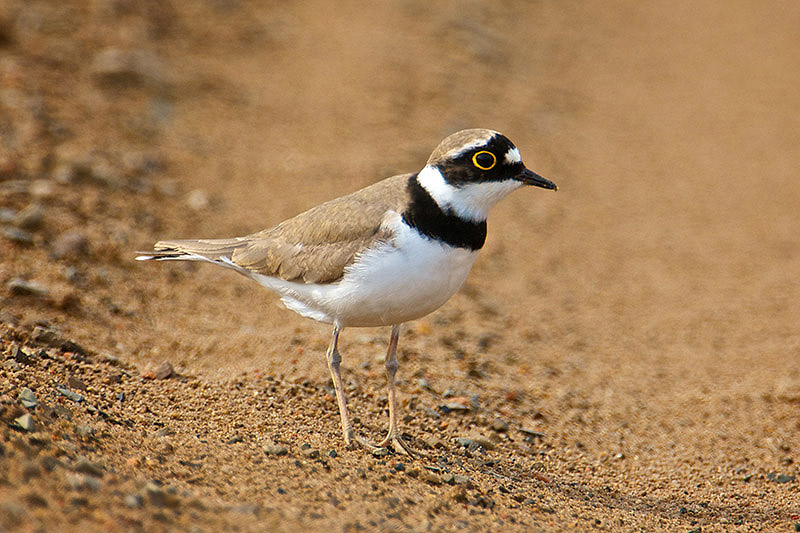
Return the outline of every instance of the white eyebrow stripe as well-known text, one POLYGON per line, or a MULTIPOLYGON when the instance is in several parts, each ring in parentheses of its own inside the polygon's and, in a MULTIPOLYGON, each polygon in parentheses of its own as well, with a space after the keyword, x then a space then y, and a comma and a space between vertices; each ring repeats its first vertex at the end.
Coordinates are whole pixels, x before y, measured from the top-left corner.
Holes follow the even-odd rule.
POLYGON ((490 139, 478 139, 473 142, 469 144, 463 146, 458 149, 451 152, 447 154, 447 157, 455 159, 463 154, 468 152, 478 147, 486 145, 490 139))
POLYGON ((518 148, 514 147, 514 148, 509 149, 505 156, 505 161, 510 164, 518 163, 521 162, 521 156, 518 148))

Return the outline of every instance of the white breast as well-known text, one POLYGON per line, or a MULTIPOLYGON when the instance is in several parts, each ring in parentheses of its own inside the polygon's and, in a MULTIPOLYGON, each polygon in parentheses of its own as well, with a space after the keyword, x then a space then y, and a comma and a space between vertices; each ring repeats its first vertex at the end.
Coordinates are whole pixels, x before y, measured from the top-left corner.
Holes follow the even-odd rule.
POLYGON ((385 222, 395 235, 394 241, 361 253, 353 264, 348 267, 342 280, 332 284, 305 284, 285 281, 261 275, 253 276, 259 283, 279 293, 286 306, 304 316, 328 323, 338 323, 341 327, 356 326, 378 326, 396 324, 422 317, 444 304, 463 284, 477 256, 477 251, 451 247, 423 236, 403 223, 400 216, 394 213, 385 222))

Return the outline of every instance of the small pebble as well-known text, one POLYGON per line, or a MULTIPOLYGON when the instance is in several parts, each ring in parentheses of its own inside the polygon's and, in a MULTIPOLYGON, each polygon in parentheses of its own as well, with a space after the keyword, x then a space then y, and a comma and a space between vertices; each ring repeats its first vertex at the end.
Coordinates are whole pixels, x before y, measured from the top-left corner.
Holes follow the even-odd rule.
POLYGON ((94 435, 94 430, 91 426, 87 425, 79 425, 81 424, 75 426, 75 432, 77 436, 84 437, 88 437, 94 435))
POLYGON ((472 436, 472 441, 477 445, 484 448, 485 450, 490 451, 495 449, 495 445, 492 441, 487 438, 480 435, 472 436))
POLYGON ((15 361, 21 364, 28 365, 31 361, 31 356, 23 350, 19 346, 15 346, 12 350, 12 354, 15 361))
POLYGON ((498 418, 492 422, 491 427, 496 432, 500 433, 508 431, 510 425, 502 419, 498 418))
POLYGON ((143 505, 143 500, 141 496, 137 494, 129 494, 124 499, 124 503, 128 508, 135 509, 141 508, 143 505))
POLYGON ((18 227, 25 230, 35 230, 41 227, 44 217, 44 212, 42 208, 39 204, 34 203, 29 205, 17 213, 14 219, 13 223, 18 227))
POLYGON ((336 450, 331 450, 328 452, 328 456, 332 458, 334 458, 338 457, 338 452, 337 454, 336 450))
POLYGON ((34 408, 39 404, 32 390, 24 386, 20 391, 18 398, 20 402, 24 407, 29 408, 34 408))
POLYGON ((796 479, 794 475, 783 474, 769 473, 766 478, 770 481, 783 484, 783 483, 787 483, 792 482, 796 479))
POLYGON ((38 283, 21 279, 22 278, 13 278, 8 281, 6 285, 12 295, 23 296, 48 297, 50 293, 49 289, 38 283))
POLYGON ((67 231, 54 240, 51 247, 51 251, 54 257, 58 259, 69 258, 76 258, 87 254, 88 250, 88 240, 86 236, 80 232, 76 231, 67 231))
POLYGON ((56 386, 56 390, 61 394, 67 398, 77 403, 83 402, 84 397, 80 394, 76 393, 64 387, 56 386))
POLYGON ((7 224, 5 223, 10 223, 14 220, 16 216, 16 212, 12 209, 4 207, 0 207, 0 223, 7 224))
POLYGON ((526 435, 526 439, 530 440, 537 439, 545 439, 545 434, 529 428, 523 427, 519 427, 519 431, 526 435))
POLYGON ((66 480, 71 489, 77 491, 89 490, 94 492, 99 490, 102 486, 102 482, 98 479, 89 475, 78 473, 71 473, 66 475, 66 480))
POLYGON ((423 442, 427 447, 432 449, 439 448, 443 447, 443 443, 435 436, 430 435, 423 438, 423 442))
POLYGON ((174 369, 169 361, 164 361, 154 372, 156 379, 167 379, 174 375, 174 369))
POLYGON ((50 444, 53 441, 49 433, 43 432, 39 432, 31 435, 28 440, 31 445, 36 446, 42 448, 50 444))
POLYGON ((86 391, 87 387, 85 383, 77 377, 73 376, 69 376, 67 379, 67 385, 71 388, 86 391))
POLYGON ((49 455, 43 455, 40 460, 41 466, 50 473, 56 468, 64 465, 57 458, 49 455))
POLYGON ((472 479, 467 476, 459 475, 454 475, 453 478, 453 482, 454 484, 470 486, 471 484, 471 480, 472 479))
POLYGON ((310 447, 308 448, 301 449, 304 456, 311 459, 315 459, 319 457, 319 451, 310 447))
POLYGON ((32 338, 36 343, 45 344, 59 348, 63 341, 57 331, 53 329, 39 326, 36 326, 32 333, 32 338))
POLYGON ((378 447, 373 450, 372 451, 372 455, 375 457, 384 457, 389 455, 390 454, 390 450, 388 448, 384 447, 378 447))
POLYGON ((33 236, 30 232, 14 227, 9 226, 5 226, 2 231, 5 237, 14 242, 27 245, 33 244, 34 241, 33 236))
POLYGON ((80 457, 76 462, 73 468, 73 471, 86 474, 96 477, 103 477, 104 473, 103 469, 99 466, 91 462, 85 457, 80 457))
POLYGON ((188 193, 186 200, 187 205, 192 209, 196 211, 200 211, 208 207, 210 203, 209 197, 207 193, 203 190, 199 189, 195 189, 188 193))
POLYGON ((422 469, 419 473, 419 479, 433 485, 441 485, 442 481, 441 477, 426 469, 422 469))
POLYGON ((278 444, 269 444, 264 447, 264 451, 266 455, 284 456, 288 454, 288 450, 286 446, 278 444))
POLYGON ((165 82, 160 62, 154 55, 142 50, 126 50, 115 47, 109 47, 100 51, 95 55, 91 64, 90 71, 97 81, 103 85, 122 87, 137 87, 147 82, 159 84, 165 82))
POLYGON ((35 428, 35 422, 33 418, 30 414, 26 413, 16 418, 14 422, 16 426, 24 430, 29 432, 33 432, 35 428))

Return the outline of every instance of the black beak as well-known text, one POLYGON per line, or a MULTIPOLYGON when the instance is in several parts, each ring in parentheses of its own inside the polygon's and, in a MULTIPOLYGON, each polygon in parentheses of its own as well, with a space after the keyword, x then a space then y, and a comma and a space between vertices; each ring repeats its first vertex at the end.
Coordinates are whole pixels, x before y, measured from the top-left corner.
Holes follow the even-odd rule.
POLYGON ((557 185, 551 181, 537 174, 526 168, 513 179, 515 179, 524 183, 524 184, 531 185, 547 189, 556 190, 558 189, 557 185))

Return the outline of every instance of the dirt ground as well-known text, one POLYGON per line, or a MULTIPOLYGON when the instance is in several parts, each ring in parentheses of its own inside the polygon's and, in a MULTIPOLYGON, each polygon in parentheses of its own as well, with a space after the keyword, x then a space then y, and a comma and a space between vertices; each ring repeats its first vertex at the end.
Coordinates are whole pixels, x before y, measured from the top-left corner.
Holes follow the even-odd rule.
MULTIPOLYGON (((800 77, 800 5, 795 2, 575 2, 326 2, 106 0, 4 0, 0 13, 0 531, 726 531, 800 531, 800 77), (526 188, 493 209, 487 244, 462 290, 436 313, 406 326, 400 341, 399 391, 404 434, 422 456, 375 456, 343 446, 335 400, 323 356, 330 330, 281 308, 275 296, 235 274, 205 265, 138 263, 132 257, 160 238, 225 237, 255 232, 321 202, 394 174, 418 170, 442 137, 466 126, 498 129, 517 143, 528 166, 559 184, 558 193, 526 188)), ((376 441, 385 432, 387 406, 382 362, 389 328, 345 330, 342 339, 344 379, 358 432, 376 441)))

